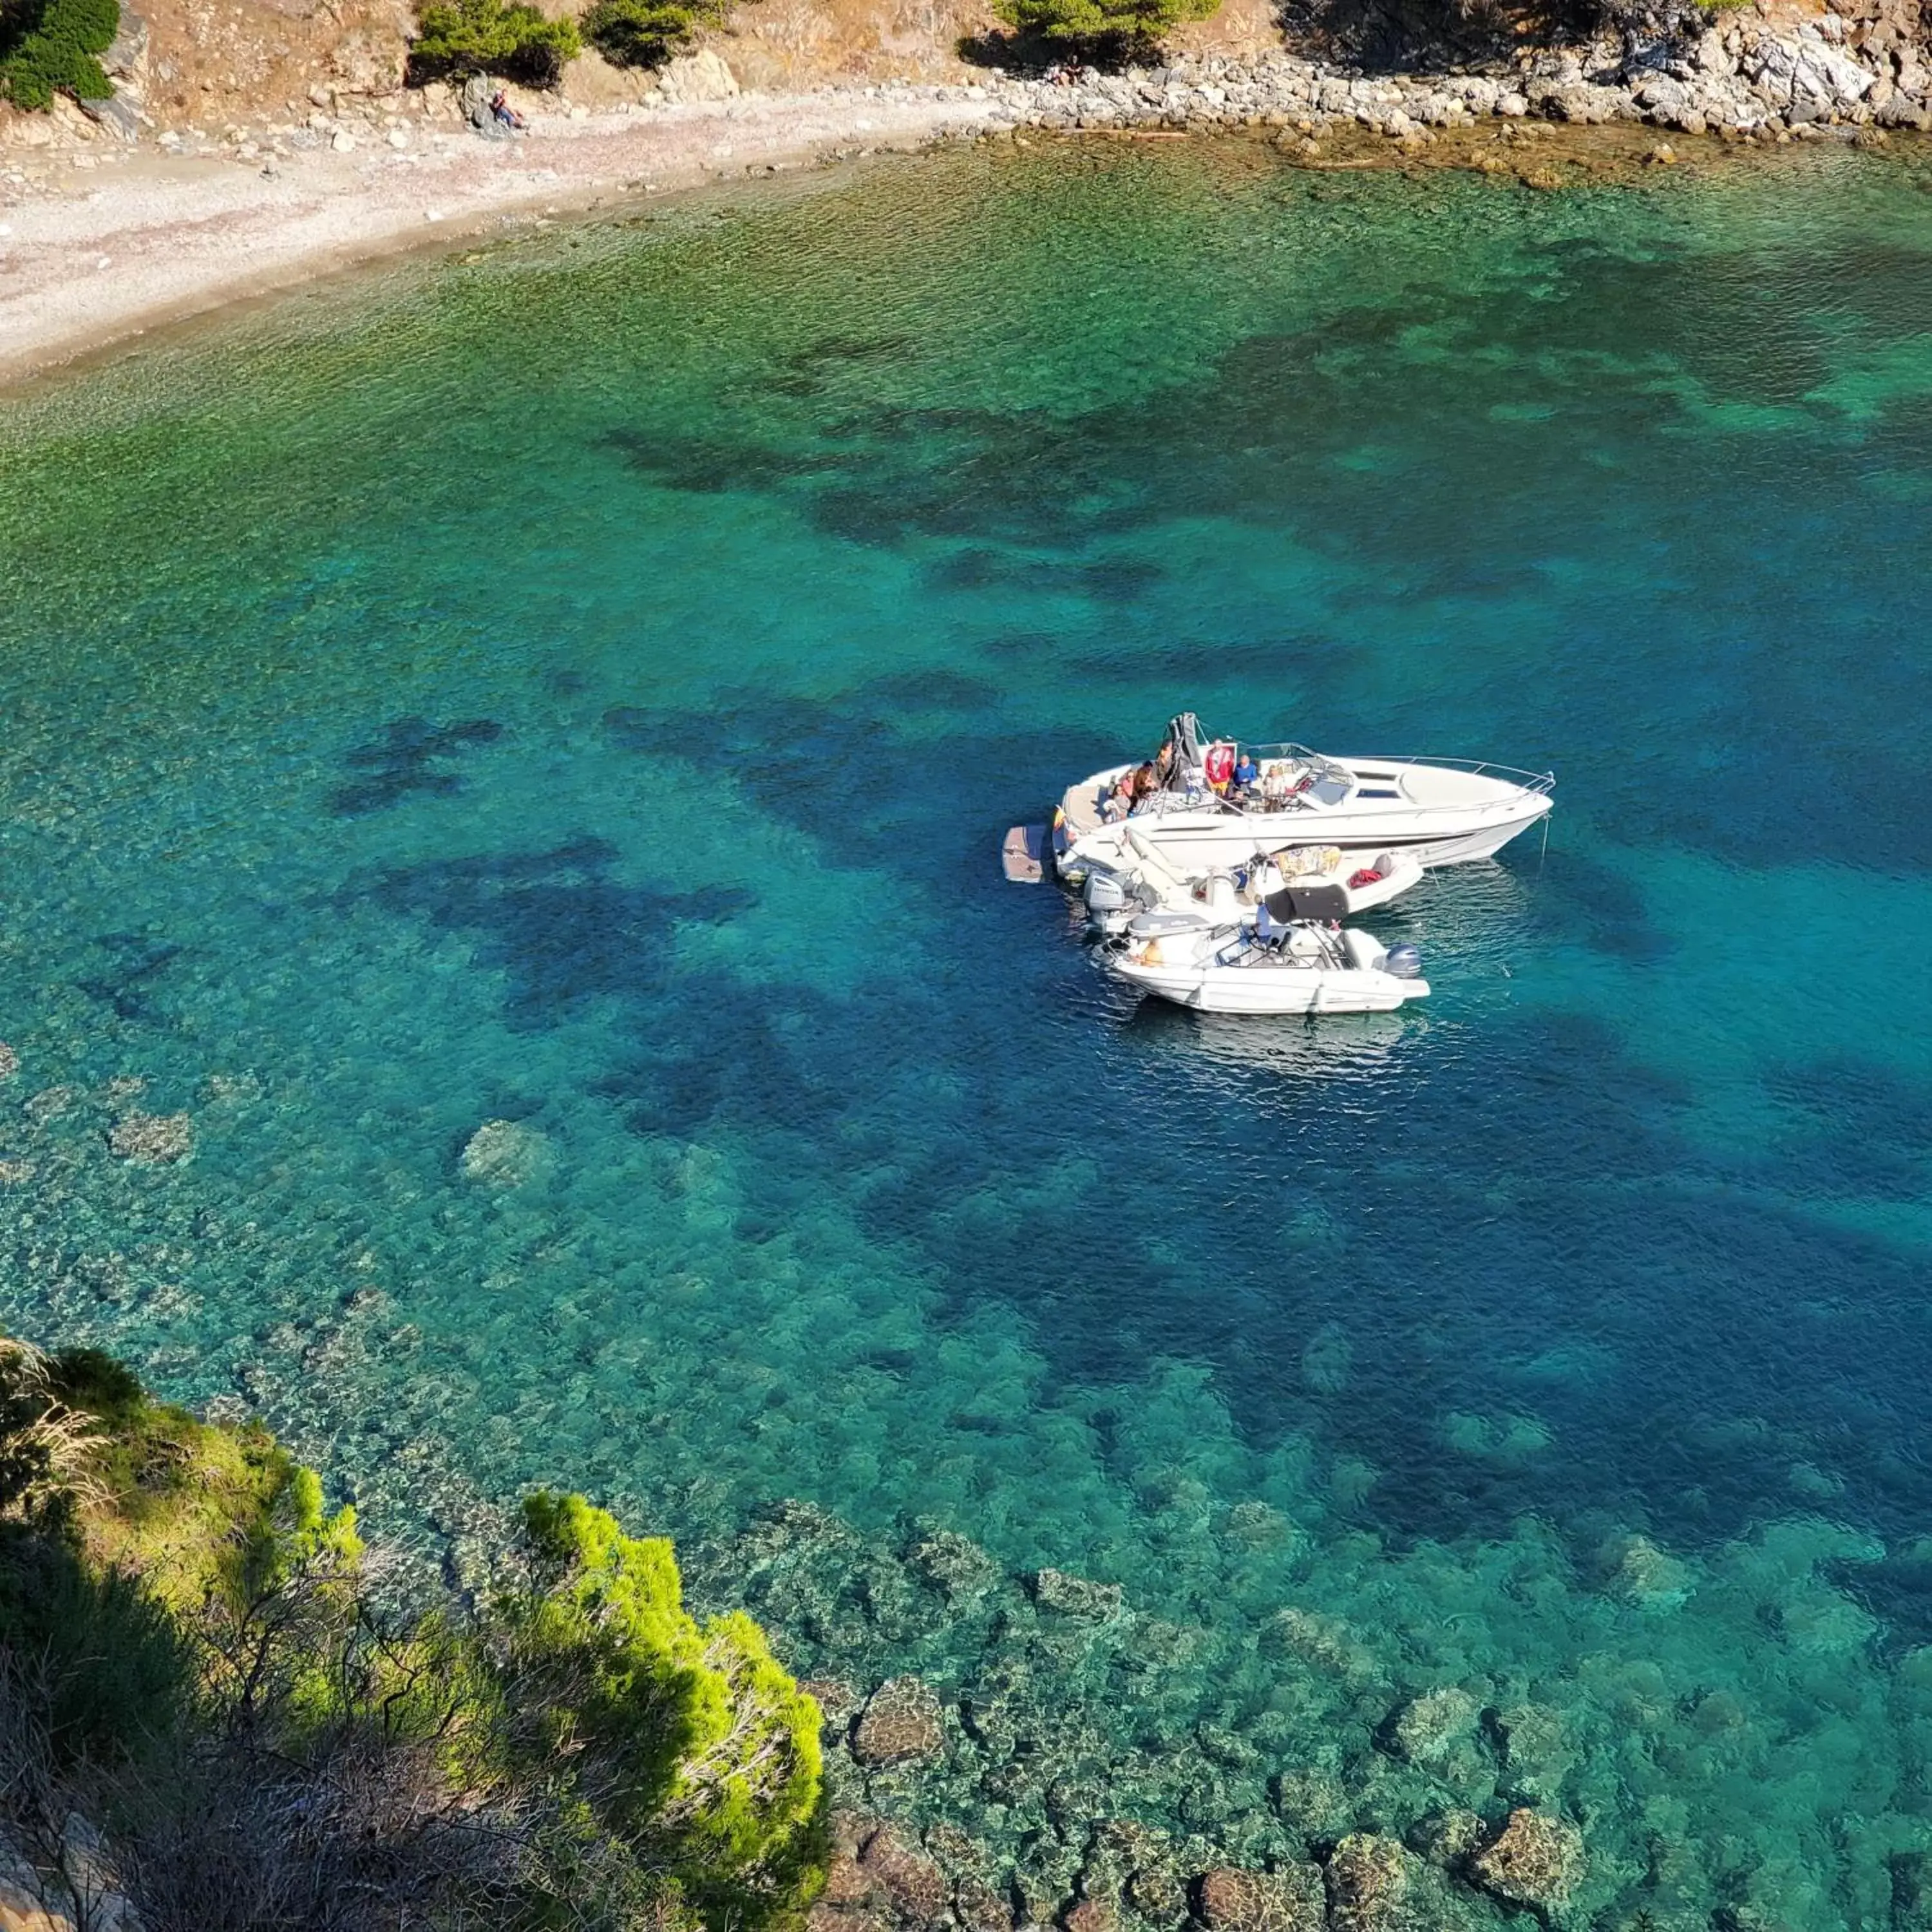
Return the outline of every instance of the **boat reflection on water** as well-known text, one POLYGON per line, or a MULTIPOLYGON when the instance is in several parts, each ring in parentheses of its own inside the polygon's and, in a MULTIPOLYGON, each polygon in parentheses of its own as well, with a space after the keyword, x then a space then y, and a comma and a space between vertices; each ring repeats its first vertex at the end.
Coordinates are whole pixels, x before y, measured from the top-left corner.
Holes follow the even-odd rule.
POLYGON ((1274 1081, 1378 1087, 1393 1076, 1397 1060, 1426 1036, 1430 1023, 1420 1008, 1378 1013, 1270 1018, 1196 1012, 1156 999, 1141 1000, 1121 1021, 1122 1040, 1142 1054, 1186 1063, 1192 1078, 1213 1084, 1225 1079, 1231 1090, 1250 1098, 1257 1074, 1274 1081))

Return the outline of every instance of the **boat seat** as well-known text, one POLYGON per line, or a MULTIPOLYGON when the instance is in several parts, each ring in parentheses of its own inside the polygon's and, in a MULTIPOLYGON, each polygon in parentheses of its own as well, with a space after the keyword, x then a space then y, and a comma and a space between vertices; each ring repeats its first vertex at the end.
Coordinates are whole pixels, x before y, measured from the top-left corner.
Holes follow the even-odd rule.
POLYGON ((1263 902, 1274 920, 1284 922, 1298 920, 1340 921, 1346 916, 1349 908, 1346 889, 1337 882, 1327 881, 1316 885, 1287 885, 1268 895, 1263 902))

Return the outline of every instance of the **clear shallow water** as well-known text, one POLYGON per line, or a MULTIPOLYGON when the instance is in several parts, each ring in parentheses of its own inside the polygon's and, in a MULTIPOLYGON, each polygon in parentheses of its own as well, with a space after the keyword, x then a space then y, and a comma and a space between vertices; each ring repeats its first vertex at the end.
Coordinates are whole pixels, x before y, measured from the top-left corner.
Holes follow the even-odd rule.
MULTIPOLYGON (((750 1596, 805 1662, 863 1681, 904 1665, 1051 1720, 1093 1798, 1246 1856, 1285 1856, 1354 1820, 1401 1832, 1442 1805, 1538 1798, 1579 1818, 1594 1860, 1580 1912, 1799 1927, 1908 1923, 1931 1834, 1932 1600, 1924 1430, 1932 1049, 1918 1006, 1932 925, 1923 559, 1932 552, 1932 195, 1923 166, 1828 158, 1720 182, 1573 195, 1282 172, 1250 150, 931 157, 753 202, 691 206, 296 299, 16 400, 0 434, 2 1022, 23 1066, 3 1090, 7 1322, 117 1347, 180 1396, 256 1400, 351 1483, 377 1527, 487 1537, 477 1499, 562 1480, 679 1532, 710 1590, 750 1596), (1400 1018, 1270 1029, 1133 1009, 1097 977, 1058 897, 1000 883, 998 835, 1189 704, 1216 728, 1349 750, 1467 752, 1558 771, 1550 846, 1436 878, 1388 922, 1422 945, 1434 997, 1400 1018), (1136 1621, 1077 1642, 1012 1592, 946 1601, 896 1561, 914 1516, 974 1538, 1009 1572, 1047 1563, 1124 1586, 1136 1621), (112 1158, 106 1130, 128 1107, 194 1115, 193 1161, 146 1169, 112 1158), (1505 1714, 1405 1759, 1384 1720, 1444 1684, 1505 1714), (462 1149, 496 1118, 545 1137, 522 1186, 466 1178, 462 1149), (764 1504, 790 1496, 832 1510, 861 1538, 795 1516, 739 1538, 764 1504)), ((898 1794, 1009 1848, 1055 1812, 987 1741, 898 1794)), ((1050 1891, 1067 1852, 1028 1850, 1050 1891)))

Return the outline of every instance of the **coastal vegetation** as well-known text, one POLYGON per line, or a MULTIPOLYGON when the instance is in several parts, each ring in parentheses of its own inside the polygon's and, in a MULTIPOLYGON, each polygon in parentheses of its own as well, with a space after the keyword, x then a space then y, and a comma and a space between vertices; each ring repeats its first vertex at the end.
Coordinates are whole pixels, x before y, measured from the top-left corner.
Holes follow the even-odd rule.
POLYGON ((583 33, 609 59, 620 65, 655 67, 688 46, 699 26, 716 22, 724 12, 722 0, 596 0, 580 19, 583 33))
POLYGON ((0 6, 0 95, 21 108, 45 109, 58 90, 83 99, 106 99, 113 91, 98 58, 113 43, 119 25, 119 0, 6 0, 0 6))
POLYGON ((809 1900, 821 1864, 820 1718, 747 1617, 693 1618, 668 1541, 634 1537, 580 1496, 532 1494, 498 1583, 476 1605, 386 1606, 381 1558, 365 1548, 352 1508, 328 1509, 320 1483, 257 1424, 218 1426, 153 1400, 118 1364, 88 1350, 51 1356, 0 1340, 0 1828, 40 1874, 48 1898, 86 1923, 104 1899, 124 1899, 150 1932, 215 1932, 268 1924, 348 1932, 400 1923, 664 1931, 782 1922, 809 1900))
POLYGON ((421 10, 419 32, 408 52, 410 76, 418 80, 462 79, 476 74, 497 74, 539 86, 555 86, 567 63, 582 51, 582 42, 577 22, 570 18, 550 19, 526 0, 434 0, 421 10))
POLYGON ((1219 10, 1221 0, 993 0, 997 17, 1021 36, 1036 38, 1110 63, 1154 56, 1166 34, 1184 23, 1208 19, 1219 10))

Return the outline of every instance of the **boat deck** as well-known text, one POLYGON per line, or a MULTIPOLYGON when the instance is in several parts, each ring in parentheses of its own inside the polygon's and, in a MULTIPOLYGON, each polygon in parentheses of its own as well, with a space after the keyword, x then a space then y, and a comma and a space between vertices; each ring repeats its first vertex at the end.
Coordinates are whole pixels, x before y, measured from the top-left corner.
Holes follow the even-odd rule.
POLYGON ((1069 786, 1061 800, 1060 808, 1070 842, 1097 830, 1102 824, 1097 787, 1087 780, 1069 786))

